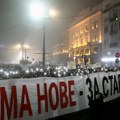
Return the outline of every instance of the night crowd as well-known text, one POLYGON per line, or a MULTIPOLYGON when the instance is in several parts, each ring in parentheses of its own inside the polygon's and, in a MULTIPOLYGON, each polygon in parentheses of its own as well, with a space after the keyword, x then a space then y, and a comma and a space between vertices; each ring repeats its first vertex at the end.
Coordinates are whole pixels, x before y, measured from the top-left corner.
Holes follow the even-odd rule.
POLYGON ((0 64, 0 77, 1 81, 2 79, 6 79, 23 78, 28 78, 41 77, 45 76, 46 77, 58 77, 75 76, 84 75, 93 73, 98 72, 108 72, 112 71, 113 72, 119 70, 119 68, 113 67, 98 67, 94 68, 90 67, 92 68, 86 66, 85 68, 81 67, 81 65, 77 64, 75 68, 74 69, 70 69, 66 66, 60 65, 46 65, 44 71, 42 65, 35 64, 28 66, 24 67, 18 64, 0 64))

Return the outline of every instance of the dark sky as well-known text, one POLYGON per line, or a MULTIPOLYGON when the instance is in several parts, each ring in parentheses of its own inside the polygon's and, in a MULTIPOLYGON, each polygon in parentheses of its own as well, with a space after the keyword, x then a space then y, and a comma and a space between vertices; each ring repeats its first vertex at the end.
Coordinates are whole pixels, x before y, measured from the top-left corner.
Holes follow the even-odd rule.
MULTIPOLYGON (((28 54, 31 53, 31 55, 29 55, 30 59, 35 58, 36 56, 35 52, 41 51, 42 53, 42 29, 41 24, 40 22, 36 22, 31 19, 29 13, 29 5, 31 1, 36 1, 34 0, 0 0, 0 62, 11 62, 11 60, 14 60, 18 51, 17 50, 13 50, 13 46, 14 46, 19 43, 22 44, 29 44, 31 47, 31 49, 27 50, 28 54)), ((46 52, 50 52, 50 49, 54 41, 56 41, 60 39, 61 37, 61 33, 63 33, 68 27, 71 21, 80 11, 81 10, 90 6, 93 6, 99 3, 100 3, 101 0, 45 0, 48 6, 57 10, 59 17, 53 20, 48 20, 46 24, 46 52)))

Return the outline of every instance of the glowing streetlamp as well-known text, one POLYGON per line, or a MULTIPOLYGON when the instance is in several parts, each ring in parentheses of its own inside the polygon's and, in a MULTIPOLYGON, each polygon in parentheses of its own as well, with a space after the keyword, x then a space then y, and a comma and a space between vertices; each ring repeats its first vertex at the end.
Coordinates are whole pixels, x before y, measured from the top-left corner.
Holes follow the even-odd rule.
POLYGON ((23 46, 25 53, 25 61, 26 59, 27 49, 31 48, 29 46, 25 44, 24 46, 23 44, 23 46))
POLYGON ((31 4, 30 8, 31 16, 36 20, 40 20, 41 17, 43 21, 43 44, 42 59, 43 71, 44 73, 45 67, 45 53, 46 55, 45 46, 45 25, 46 19, 51 18, 52 18, 56 15, 56 11, 52 9, 53 10, 49 10, 49 11, 45 9, 44 5, 38 1, 36 2, 31 4))
POLYGON ((24 51, 24 55, 25 55, 24 59, 26 60, 26 56, 27 50, 28 48, 29 50, 30 46, 26 44, 18 44, 14 47, 17 49, 21 49, 22 57, 22 61, 23 59, 23 49, 24 51))

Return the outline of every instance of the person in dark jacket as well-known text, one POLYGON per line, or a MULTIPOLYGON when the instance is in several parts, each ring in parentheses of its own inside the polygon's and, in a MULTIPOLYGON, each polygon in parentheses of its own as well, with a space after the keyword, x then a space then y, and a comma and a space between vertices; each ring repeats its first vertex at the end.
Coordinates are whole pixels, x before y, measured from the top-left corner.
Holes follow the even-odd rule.
POLYGON ((94 100, 91 99, 89 103, 90 109, 90 120, 101 120, 102 118, 102 113, 104 101, 103 102, 104 97, 102 93, 99 93, 96 97, 96 99, 94 100))

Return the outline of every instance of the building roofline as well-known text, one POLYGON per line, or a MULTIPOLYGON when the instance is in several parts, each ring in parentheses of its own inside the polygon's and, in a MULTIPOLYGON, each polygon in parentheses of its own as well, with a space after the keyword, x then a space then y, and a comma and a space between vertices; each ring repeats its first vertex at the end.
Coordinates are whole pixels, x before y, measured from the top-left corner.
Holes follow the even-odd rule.
POLYGON ((114 8, 119 7, 120 7, 120 2, 116 3, 107 8, 108 9, 103 10, 103 13, 105 13, 109 11, 114 8))
POLYGON ((86 22, 88 18, 89 20, 89 16, 91 18, 95 16, 97 14, 101 14, 101 10, 97 10, 97 11, 86 16, 72 25, 71 26, 68 30, 69 31, 73 29, 84 22, 85 20, 86 22))

